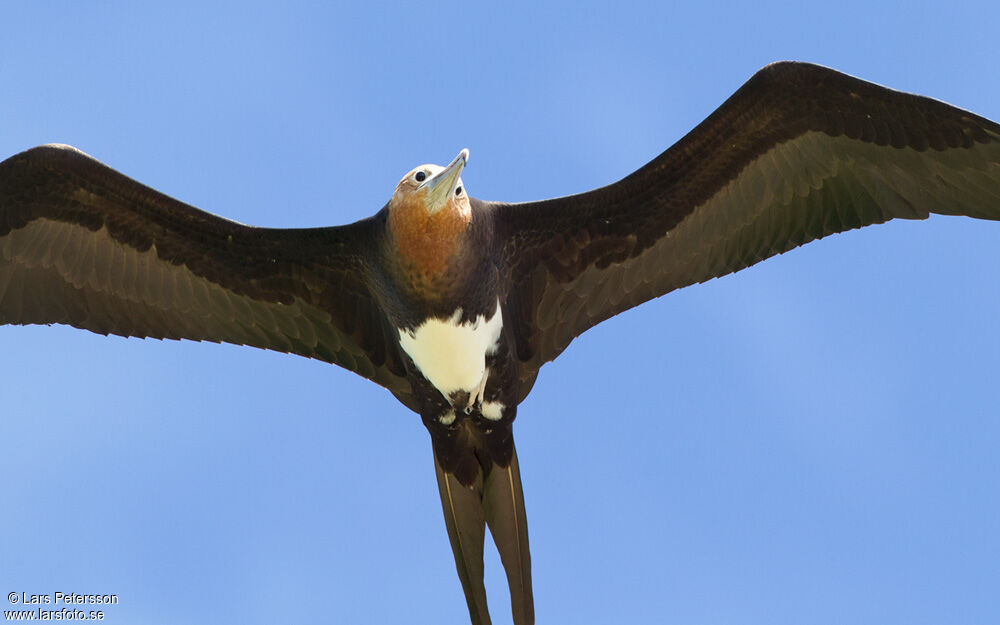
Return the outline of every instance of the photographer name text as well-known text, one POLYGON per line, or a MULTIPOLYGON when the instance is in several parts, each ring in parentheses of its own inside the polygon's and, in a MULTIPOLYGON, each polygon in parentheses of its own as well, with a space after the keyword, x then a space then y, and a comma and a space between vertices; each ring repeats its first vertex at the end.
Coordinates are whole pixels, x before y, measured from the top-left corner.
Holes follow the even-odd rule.
POLYGON ((8 600, 11 604, 36 605, 116 605, 120 602, 117 594, 88 594, 72 592, 66 593, 57 591, 53 593, 39 594, 32 594, 24 592, 19 593, 13 592, 9 593, 8 600))

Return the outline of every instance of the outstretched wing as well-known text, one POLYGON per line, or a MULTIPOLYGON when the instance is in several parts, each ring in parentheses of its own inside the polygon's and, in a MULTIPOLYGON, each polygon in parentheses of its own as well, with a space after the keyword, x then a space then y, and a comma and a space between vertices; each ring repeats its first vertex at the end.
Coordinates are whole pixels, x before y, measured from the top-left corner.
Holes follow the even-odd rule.
POLYGON ((387 388, 408 405, 411 391, 397 343, 367 286, 369 261, 380 228, 377 217, 341 227, 308 229, 268 229, 245 226, 193 208, 138 183, 69 146, 41 146, 0 162, 0 324, 67 324, 102 334, 234 343, 302 355, 340 365, 387 388))
POLYGON ((1000 125, 933 99, 893 91, 819 66, 784 61, 762 69, 701 124, 652 162, 617 183, 583 194, 524 204, 496 204, 494 215, 511 275, 505 324, 514 324, 524 397, 541 365, 553 359, 580 333, 615 314, 673 290, 736 271, 824 236, 897 218, 922 219, 934 213, 1000 220, 1000 125))

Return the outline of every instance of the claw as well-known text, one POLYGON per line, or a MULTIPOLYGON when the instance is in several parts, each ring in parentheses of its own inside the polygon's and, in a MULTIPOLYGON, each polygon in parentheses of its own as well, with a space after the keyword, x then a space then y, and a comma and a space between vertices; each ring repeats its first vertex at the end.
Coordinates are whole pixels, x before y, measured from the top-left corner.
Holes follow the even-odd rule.
POLYGON ((471 413, 474 407, 480 404, 484 398, 485 387, 491 370, 487 367, 484 371, 483 375, 478 387, 474 391, 470 393, 468 405, 465 410, 466 414, 471 413))

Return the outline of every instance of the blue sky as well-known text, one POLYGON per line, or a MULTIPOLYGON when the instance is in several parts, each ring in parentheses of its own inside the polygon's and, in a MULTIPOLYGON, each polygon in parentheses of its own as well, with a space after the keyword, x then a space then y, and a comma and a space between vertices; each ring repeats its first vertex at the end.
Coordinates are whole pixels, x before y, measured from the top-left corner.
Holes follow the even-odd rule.
MULTIPOLYGON (((935 217, 835 236, 732 276, 661 298, 594 328, 544 369, 516 424, 532 546, 539 623, 995 623, 1000 615, 1000 424, 997 224, 935 217)), ((641 166, 699 122, 760 67, 779 59, 808 60, 1000 119, 996 4, 742 3, 575 3, 546 9, 520 3, 287 4, 280 7, 245 2, 205 7, 198 3, 140 8, 137 3, 25 3, 5 9, 0 49, 0 153, 5 156, 47 141, 73 144, 140 181, 196 206, 247 223, 282 228, 352 222, 381 208, 401 175, 420 162, 446 163, 464 146, 472 151, 463 179, 474 197, 513 201, 567 194, 611 182, 641 166)), ((60 327, 0 329, 4 506, 0 519, 0 591, 117 593, 121 603, 106 610, 111 623, 462 623, 467 616, 437 500, 428 434, 389 393, 346 371, 305 359, 240 347, 108 338, 60 327)), ((510 622, 506 585, 493 551, 487 580, 495 622, 510 622)))

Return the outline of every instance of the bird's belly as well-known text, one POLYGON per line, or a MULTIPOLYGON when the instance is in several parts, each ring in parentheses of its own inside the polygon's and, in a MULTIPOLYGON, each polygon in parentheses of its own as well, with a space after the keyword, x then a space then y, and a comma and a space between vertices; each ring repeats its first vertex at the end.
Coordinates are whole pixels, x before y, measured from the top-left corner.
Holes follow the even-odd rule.
POLYGON ((462 312, 460 308, 448 319, 429 319, 413 330, 399 330, 400 344, 426 379, 446 397, 458 391, 471 392, 478 388, 484 376, 486 356, 496 350, 502 326, 502 316, 498 300, 496 311, 488 318, 483 314, 471 322, 460 323, 462 312))

